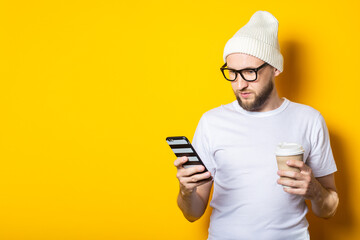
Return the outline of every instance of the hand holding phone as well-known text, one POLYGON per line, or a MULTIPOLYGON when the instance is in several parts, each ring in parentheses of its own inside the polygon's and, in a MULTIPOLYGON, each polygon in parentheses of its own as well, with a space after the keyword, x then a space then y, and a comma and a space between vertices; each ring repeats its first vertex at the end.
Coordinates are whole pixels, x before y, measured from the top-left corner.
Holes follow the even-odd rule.
POLYGON ((180 182, 180 178, 191 181, 197 184, 194 185, 200 185, 213 179, 209 174, 208 170, 201 160, 199 156, 187 138, 183 136, 177 137, 169 137, 165 139, 174 153, 178 158, 174 163, 178 170, 178 177, 180 182), (183 168, 182 167, 186 169, 186 171, 179 171, 179 168, 183 168), (187 157, 187 161, 183 157, 187 157), (202 171, 198 169, 204 169, 202 171), (189 179, 190 176, 192 180, 189 179), (190 167, 194 167, 190 169, 190 167))
POLYGON ((181 157, 185 156, 189 158, 187 162, 183 164, 184 168, 185 168, 197 165, 202 165, 205 167, 205 171, 208 171, 198 155, 188 139, 183 136, 179 136, 181 137, 167 137, 166 140, 172 150, 177 157, 181 157))

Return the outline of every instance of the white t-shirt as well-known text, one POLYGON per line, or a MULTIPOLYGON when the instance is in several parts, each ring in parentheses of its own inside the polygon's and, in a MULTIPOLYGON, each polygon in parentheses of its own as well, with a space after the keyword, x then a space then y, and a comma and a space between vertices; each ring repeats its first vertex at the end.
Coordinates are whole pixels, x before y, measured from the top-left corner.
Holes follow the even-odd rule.
POLYGON ((308 230, 308 223, 305 216, 308 210, 303 197, 284 192, 282 186, 277 183, 277 164, 275 154, 277 144, 281 142, 297 143, 302 145, 305 149, 304 158, 305 163, 312 168, 315 177, 327 176, 337 170, 330 145, 328 131, 324 120, 320 113, 313 108, 284 99, 283 104, 277 109, 266 112, 248 112, 241 108, 237 101, 216 108, 205 113, 200 120, 193 139, 193 145, 199 155, 214 178, 214 187, 212 199, 210 205, 213 209, 210 221, 208 240, 252 240, 278 240, 282 239, 300 240, 309 239, 308 230))

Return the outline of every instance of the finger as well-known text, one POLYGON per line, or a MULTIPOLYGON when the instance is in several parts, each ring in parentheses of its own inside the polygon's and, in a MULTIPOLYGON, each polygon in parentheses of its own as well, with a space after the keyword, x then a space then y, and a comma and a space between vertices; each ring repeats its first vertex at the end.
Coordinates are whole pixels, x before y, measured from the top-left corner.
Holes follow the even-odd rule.
POLYGON ((178 169, 183 167, 182 165, 188 161, 188 158, 185 156, 177 158, 174 162, 175 167, 178 168, 178 169))
POLYGON ((291 188, 283 188, 284 191, 288 193, 297 195, 304 196, 306 193, 305 189, 299 188, 295 188, 289 187, 291 188))
POLYGON ((188 167, 183 169, 182 171, 183 171, 185 176, 191 176, 195 174, 202 173, 205 169, 205 167, 201 165, 196 165, 198 166, 188 167))
POLYGON ((299 168, 300 170, 304 170, 306 169, 303 169, 307 167, 303 161, 291 159, 292 160, 289 160, 286 162, 288 166, 293 167, 299 168))
MULTIPOLYGON (((196 166, 184 168, 179 168, 177 174, 177 178, 179 179, 189 178, 200 173, 202 174, 205 169, 203 165, 202 167, 200 164, 200 166, 196 166)), ((198 180, 194 179, 193 178, 192 182, 196 182, 198 180)), ((187 179, 185 180, 188 181, 187 179)))
POLYGON ((301 171, 310 172, 308 171, 312 169, 303 162, 304 161, 296 160, 290 160, 286 163, 290 166, 297 167, 301 171))
POLYGON ((209 182, 207 181, 212 180, 212 177, 210 172, 208 171, 200 174, 196 174, 199 175, 198 182, 203 182, 201 181, 205 182, 209 182))
POLYGON ((207 182, 211 176, 210 172, 204 172, 206 173, 195 174, 188 177, 186 177, 184 178, 185 182, 190 183, 194 183, 207 182))
POLYGON ((207 178, 203 180, 198 181, 196 184, 198 186, 202 185, 209 182, 213 181, 213 179, 210 174, 210 177, 207 178))
POLYGON ((293 188, 304 188, 305 186, 305 185, 303 181, 299 181, 294 179, 285 178, 281 178, 277 180, 277 183, 281 185, 286 186, 293 188))
POLYGON ((303 178, 302 174, 294 171, 280 170, 278 170, 278 175, 282 177, 287 177, 300 180, 300 179, 304 179, 303 178))

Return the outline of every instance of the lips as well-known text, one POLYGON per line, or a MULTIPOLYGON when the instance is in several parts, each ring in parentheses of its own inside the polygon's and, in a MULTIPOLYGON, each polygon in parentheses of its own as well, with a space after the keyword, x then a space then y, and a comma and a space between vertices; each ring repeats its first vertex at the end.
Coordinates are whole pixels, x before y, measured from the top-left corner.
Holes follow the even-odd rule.
POLYGON ((241 97, 244 98, 249 98, 251 96, 252 92, 240 92, 241 97))

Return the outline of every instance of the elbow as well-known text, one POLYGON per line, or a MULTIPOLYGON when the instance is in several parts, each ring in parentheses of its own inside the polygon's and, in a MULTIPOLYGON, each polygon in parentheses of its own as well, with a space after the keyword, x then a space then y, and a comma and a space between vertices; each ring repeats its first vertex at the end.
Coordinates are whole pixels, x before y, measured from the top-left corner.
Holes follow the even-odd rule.
POLYGON ((199 219, 187 218, 187 220, 191 223, 192 223, 198 220, 199 219))
POLYGON ((337 193, 338 192, 333 191, 333 194, 332 194, 334 201, 334 207, 331 213, 326 216, 325 219, 329 219, 334 216, 337 210, 339 203, 339 197, 337 193))
POLYGON ((318 217, 322 218, 323 219, 327 220, 331 218, 335 215, 336 211, 336 208, 335 211, 329 214, 319 215, 318 217))
POLYGON ((331 218, 335 215, 336 211, 336 208, 335 211, 333 213, 321 215, 317 217, 319 217, 323 219, 327 220, 331 218))
POLYGON ((317 212, 313 210, 313 212, 317 217, 327 220, 331 218, 335 215, 336 211, 336 208, 334 211, 318 212, 317 212))
POLYGON ((184 214, 185 218, 190 222, 192 223, 198 220, 198 218, 199 220, 201 216, 197 217, 193 216, 188 216, 184 214))
POLYGON ((328 219, 329 219, 333 217, 336 213, 338 205, 338 201, 337 204, 333 211, 327 215, 321 218, 328 219))
POLYGON ((339 203, 339 199, 338 194, 334 191, 332 191, 331 205, 330 203, 327 208, 326 208, 318 214, 315 214, 319 217, 324 219, 328 219, 332 218, 335 214, 337 210, 339 203))

